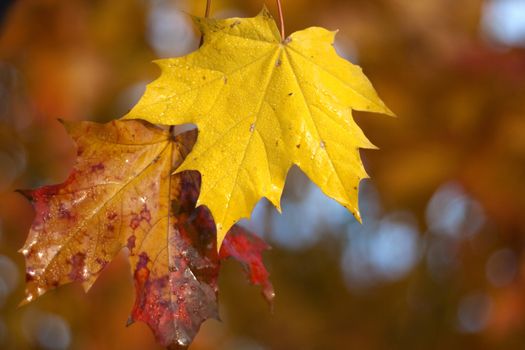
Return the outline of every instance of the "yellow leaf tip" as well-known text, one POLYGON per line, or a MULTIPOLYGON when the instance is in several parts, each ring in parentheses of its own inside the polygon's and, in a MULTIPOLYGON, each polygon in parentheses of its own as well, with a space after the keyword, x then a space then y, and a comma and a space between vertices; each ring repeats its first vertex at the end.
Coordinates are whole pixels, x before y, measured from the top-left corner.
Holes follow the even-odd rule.
POLYGON ((396 118, 398 117, 394 112, 387 107, 385 105, 386 112, 384 113, 388 116, 396 118))
POLYGON ((82 282, 82 287, 85 293, 88 293, 89 291, 92 287, 95 281, 90 279, 82 282))
POLYGON ((358 207, 353 207, 352 209, 348 208, 351 212, 355 219, 361 224, 363 223, 362 221, 362 217, 361 215, 358 207))
POLYGON ((271 13, 266 5, 267 4, 264 4, 261 10, 257 16, 261 16, 266 17, 273 18, 272 14, 271 13))

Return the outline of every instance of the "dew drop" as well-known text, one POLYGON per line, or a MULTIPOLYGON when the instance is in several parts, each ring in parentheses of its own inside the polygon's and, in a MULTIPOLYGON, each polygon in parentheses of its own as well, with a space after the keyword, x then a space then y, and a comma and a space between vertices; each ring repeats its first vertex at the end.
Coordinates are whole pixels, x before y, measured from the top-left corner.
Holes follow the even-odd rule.
POLYGON ((183 347, 187 347, 189 345, 189 341, 188 338, 185 337, 183 338, 179 336, 179 339, 177 341, 179 345, 183 347))

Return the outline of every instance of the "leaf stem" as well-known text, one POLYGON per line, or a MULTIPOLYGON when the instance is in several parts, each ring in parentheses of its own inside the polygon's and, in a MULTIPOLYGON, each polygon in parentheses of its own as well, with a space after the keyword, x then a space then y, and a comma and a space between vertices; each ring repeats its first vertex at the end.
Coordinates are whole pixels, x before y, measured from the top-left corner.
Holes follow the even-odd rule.
POLYGON ((284 19, 281 2, 280 0, 276 0, 279 14, 280 24, 280 29, 281 37, 282 41, 284 41, 286 37, 285 32, 285 26, 284 19))
POLYGON ((210 16, 211 8, 211 6, 212 0, 207 0, 206 4, 206 8, 204 17, 207 18, 210 16))
MULTIPOLYGON (((212 0, 207 0, 206 4, 205 15, 204 13, 204 18, 209 18, 211 10, 211 6, 212 0)), ((202 33, 201 35, 199 45, 200 48, 203 44, 203 42, 204 38, 202 33)))

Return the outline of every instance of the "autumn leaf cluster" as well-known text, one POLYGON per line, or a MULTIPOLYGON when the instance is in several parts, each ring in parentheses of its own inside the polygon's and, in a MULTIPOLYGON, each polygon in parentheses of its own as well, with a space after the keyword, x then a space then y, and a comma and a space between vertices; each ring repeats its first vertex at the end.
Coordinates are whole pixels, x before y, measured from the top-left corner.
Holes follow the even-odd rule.
POLYGON ((244 265, 252 283, 262 285, 264 295, 270 302, 274 293, 260 255, 268 246, 258 237, 235 225, 241 218, 248 217, 256 203, 264 196, 278 208, 287 173, 292 165, 297 165, 326 193, 359 217, 357 195, 359 182, 367 176, 360 158, 359 148, 374 148, 353 120, 352 109, 392 114, 379 98, 360 68, 339 57, 333 47, 334 33, 322 28, 311 28, 297 32, 282 40, 274 20, 265 8, 257 17, 222 19, 194 18, 204 36, 203 47, 188 56, 157 61, 162 71, 161 77, 149 85, 143 97, 124 119, 102 125, 88 122, 66 123, 66 128, 77 144, 77 162, 65 183, 22 192, 35 204, 36 216, 22 251, 27 263, 27 302, 62 284, 80 280, 87 291, 104 268, 123 247, 128 249, 137 297, 129 320, 147 322, 162 345, 184 347, 189 345, 202 323, 209 318, 217 318, 217 280, 221 261, 232 256, 244 265), (174 136, 174 125, 194 123, 198 130, 174 136))

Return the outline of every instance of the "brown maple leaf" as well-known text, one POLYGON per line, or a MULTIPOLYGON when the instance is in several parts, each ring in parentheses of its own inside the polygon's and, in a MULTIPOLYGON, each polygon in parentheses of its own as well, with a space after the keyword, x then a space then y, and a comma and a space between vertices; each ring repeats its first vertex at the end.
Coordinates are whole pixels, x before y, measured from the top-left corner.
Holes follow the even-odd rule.
POLYGON ((200 175, 195 172, 183 172, 172 176, 174 169, 180 164, 195 142, 197 132, 193 131, 173 137, 170 131, 141 121, 114 121, 107 124, 85 122, 64 124, 77 144, 77 159, 73 171, 64 183, 31 191, 22 191, 34 204, 36 215, 27 240, 21 251, 26 258, 26 303, 57 286, 74 281, 81 281, 88 291, 104 267, 124 247, 128 248, 136 290, 136 299, 129 322, 137 320, 148 323, 160 344, 181 349, 189 345, 202 323, 209 318, 218 318, 217 295, 220 260, 233 256, 245 266, 252 282, 263 286, 263 293, 269 301, 273 298, 273 290, 261 258, 262 251, 269 248, 262 240, 238 227, 234 228, 219 253, 217 253, 215 224, 207 208, 195 206, 200 189, 200 175))

